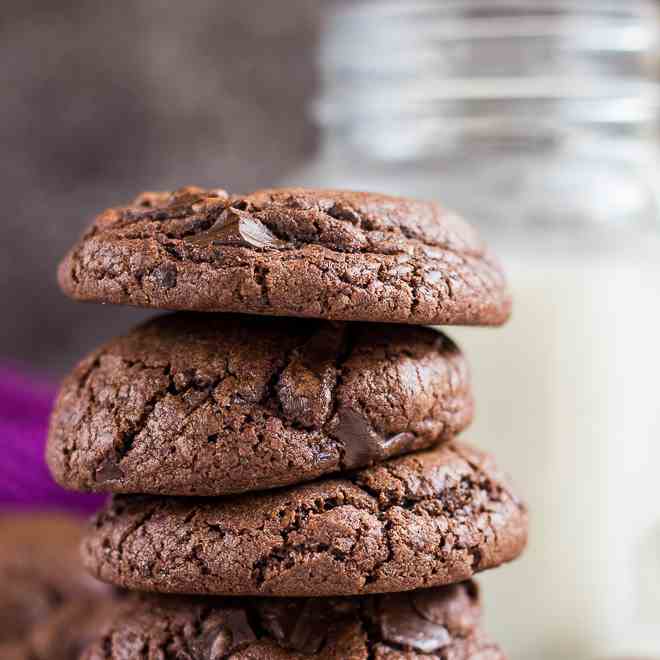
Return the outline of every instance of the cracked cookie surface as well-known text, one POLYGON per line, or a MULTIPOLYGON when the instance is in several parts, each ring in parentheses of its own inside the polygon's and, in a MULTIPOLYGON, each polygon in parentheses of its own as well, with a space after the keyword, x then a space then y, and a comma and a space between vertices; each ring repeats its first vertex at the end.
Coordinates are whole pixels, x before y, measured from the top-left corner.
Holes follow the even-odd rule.
POLYGON ((218 499, 115 496, 95 518, 83 543, 83 562, 100 579, 128 588, 169 593, 296 596, 351 595, 405 591, 458 582, 518 557, 527 542, 527 515, 525 506, 516 498, 488 455, 462 444, 450 443, 439 448, 402 457, 350 474, 271 492, 218 499))
POLYGON ((251 316, 181 313, 158 318, 90 354, 64 382, 51 421, 47 457, 52 472, 59 483, 71 489, 171 495, 221 495, 299 483, 325 474, 359 467, 450 440, 470 423, 474 409, 466 363, 458 348, 446 336, 431 329, 399 325, 331 322, 313 319, 286 319, 251 316))
POLYGON ((129 206, 110 209, 101 214, 60 264, 59 279, 62 289, 75 299, 173 310, 237 312, 274 315, 420 324, 500 325, 509 318, 511 302, 500 266, 484 246, 476 231, 459 217, 436 204, 377 194, 330 190, 279 189, 263 190, 242 197, 188 186, 174 193, 144 193, 129 206))
POLYGON ((132 660, 137 657, 171 659, 210 660, 232 659, 273 660, 315 658, 322 660, 411 660, 424 657, 428 660, 505 660, 501 651, 484 637, 479 628, 480 611, 476 584, 467 583, 402 594, 347 598, 311 599, 229 599, 153 596, 145 595, 130 601, 82 656, 82 660, 132 660))

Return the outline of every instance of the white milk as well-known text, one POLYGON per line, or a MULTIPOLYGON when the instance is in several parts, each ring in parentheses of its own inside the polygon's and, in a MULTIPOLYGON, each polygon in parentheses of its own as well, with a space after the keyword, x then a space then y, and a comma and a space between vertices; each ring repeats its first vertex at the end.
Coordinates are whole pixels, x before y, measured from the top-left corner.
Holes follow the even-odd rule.
POLYGON ((472 365, 477 405, 477 420, 465 437, 495 452, 499 463, 511 471, 531 510, 531 542, 522 560, 482 577, 488 628, 510 653, 512 660, 542 660, 612 658, 633 654, 660 657, 660 308, 660 266, 630 257, 538 256, 524 260, 505 254, 515 302, 513 320, 499 330, 452 328, 448 333, 460 342, 472 365))

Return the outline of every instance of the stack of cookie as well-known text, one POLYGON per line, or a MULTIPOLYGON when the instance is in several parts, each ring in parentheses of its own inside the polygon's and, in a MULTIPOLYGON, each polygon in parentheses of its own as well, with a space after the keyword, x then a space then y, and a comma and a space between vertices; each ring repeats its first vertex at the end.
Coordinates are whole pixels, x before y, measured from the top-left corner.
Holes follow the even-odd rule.
POLYGON ((501 324, 508 318, 510 305, 501 271, 472 228, 435 204, 364 193, 304 190, 268 190, 241 197, 188 187, 175 193, 145 193, 130 206, 103 212, 60 266, 60 283, 75 299, 183 311, 156 319, 95 351, 65 381, 53 415, 47 457, 55 478, 66 488, 115 494, 90 527, 83 544, 84 565, 99 579, 142 594, 128 599, 100 639, 87 650, 86 658, 317 658, 346 660, 374 658, 502 659, 504 655, 480 632, 478 594, 471 576, 518 557, 526 542, 527 513, 489 457, 454 439, 472 420, 473 405, 465 360, 452 340, 423 324, 501 324))

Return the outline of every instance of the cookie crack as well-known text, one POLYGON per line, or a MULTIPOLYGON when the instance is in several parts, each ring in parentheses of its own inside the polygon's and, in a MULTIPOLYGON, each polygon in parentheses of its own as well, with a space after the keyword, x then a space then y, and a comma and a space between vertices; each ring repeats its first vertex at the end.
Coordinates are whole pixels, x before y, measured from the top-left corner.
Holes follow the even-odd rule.
POLYGON ((130 525, 128 529, 123 532, 120 537, 115 550, 121 563, 124 557, 124 551, 125 545, 131 537, 135 536, 139 531, 145 529, 147 525, 159 509, 158 504, 154 504, 135 521, 130 525))
MULTIPOLYGON (((496 533, 488 506, 478 503, 478 493, 487 493, 488 504, 501 502, 503 489, 496 488, 494 496, 491 480, 487 475, 463 475, 460 479, 438 491, 402 497, 384 499, 382 491, 369 486, 360 480, 360 474, 349 475, 351 483, 369 497, 376 504, 377 510, 362 505, 353 498, 349 500, 333 500, 328 508, 308 509, 293 527, 282 531, 283 543, 273 548, 253 565, 252 577, 260 590, 270 577, 269 573, 282 571, 293 566, 297 557, 306 554, 324 552, 330 554, 340 561, 345 561, 347 554, 327 544, 288 543, 288 536, 291 531, 300 531, 311 513, 323 513, 339 506, 351 506, 357 509, 365 510, 374 515, 381 525, 380 535, 386 546, 387 554, 371 568, 365 577, 365 584, 377 583, 381 570, 396 557, 392 535, 395 530, 395 522, 388 516, 393 509, 402 509, 424 516, 426 503, 439 504, 442 513, 451 519, 460 518, 470 522, 483 514, 488 514, 489 530, 496 537, 496 533)), ((466 550, 471 556, 474 569, 479 568, 482 550, 480 542, 473 546, 456 544, 454 548, 466 550)), ((386 465, 385 469, 405 487, 405 482, 386 465)), ((443 565, 448 561, 440 552, 435 558, 443 565)), ((359 542, 359 531, 354 541, 353 548, 359 542)), ((435 511, 426 515, 437 516, 439 512, 435 511)))
POLYGON ((314 552, 335 552, 343 557, 343 553, 332 548, 326 544, 289 543, 290 534, 301 530, 312 514, 326 513, 340 507, 350 505, 344 493, 333 498, 318 497, 312 504, 304 504, 297 507, 293 510, 281 509, 280 515, 292 516, 292 520, 284 527, 278 531, 282 539, 282 543, 272 548, 266 555, 255 562, 252 567, 252 576, 256 584, 260 587, 266 582, 266 574, 274 565, 287 563, 295 553, 303 554, 314 552))
POLYGON ((121 462, 133 448, 135 439, 145 428, 152 414, 159 402, 163 400, 170 392, 170 390, 174 383, 171 373, 171 367, 168 363, 164 370, 164 375, 168 378, 169 382, 168 386, 155 394, 145 404, 141 415, 131 430, 123 434, 119 446, 115 448, 117 462, 121 462))
MULTIPOLYGON (((167 379, 167 384, 159 389, 151 398, 144 403, 141 414, 137 420, 131 423, 129 430, 124 431, 114 449, 113 462, 118 465, 129 455, 135 446, 135 442, 146 429, 153 414, 159 404, 169 396, 182 397, 190 391, 206 392, 206 396, 191 406, 186 415, 182 428, 185 429, 194 413, 211 399, 215 390, 231 373, 227 358, 224 371, 209 383, 204 382, 200 383, 193 377, 187 385, 182 388, 177 387, 171 364, 169 362, 161 367, 162 373, 167 379)), ((139 360, 121 359, 128 372, 136 367, 142 369, 151 369, 155 368, 139 360)), ((101 470, 110 457, 100 457, 95 467, 96 474, 101 470)), ((88 388, 89 392, 92 397, 92 390, 88 388)))

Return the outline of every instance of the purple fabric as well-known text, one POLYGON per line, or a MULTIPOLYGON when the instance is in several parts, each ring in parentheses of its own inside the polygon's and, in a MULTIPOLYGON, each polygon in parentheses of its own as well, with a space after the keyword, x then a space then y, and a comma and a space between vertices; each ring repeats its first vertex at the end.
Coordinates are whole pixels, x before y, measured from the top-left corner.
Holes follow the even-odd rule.
POLYGON ((0 364, 0 444, 3 448, 0 458, 0 509, 65 509, 82 512, 91 512, 101 504, 103 497, 66 492, 54 483, 44 463, 44 448, 49 416, 56 389, 50 382, 22 373, 19 369, 0 364))

